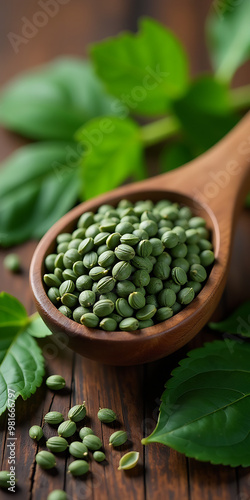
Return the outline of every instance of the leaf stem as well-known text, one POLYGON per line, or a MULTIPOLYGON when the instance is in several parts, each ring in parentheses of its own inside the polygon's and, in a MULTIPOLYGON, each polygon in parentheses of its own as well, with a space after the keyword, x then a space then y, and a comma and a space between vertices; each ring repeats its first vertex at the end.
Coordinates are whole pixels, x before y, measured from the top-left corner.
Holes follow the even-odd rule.
POLYGON ((235 110, 239 110, 244 109, 250 106, 250 84, 233 89, 231 89, 230 94, 231 101, 232 105, 235 110))
POLYGON ((141 138, 145 147, 147 147, 156 144, 161 141, 173 135, 181 129, 181 124, 175 116, 168 116, 159 120, 152 122, 141 127, 140 134, 141 134, 141 138))

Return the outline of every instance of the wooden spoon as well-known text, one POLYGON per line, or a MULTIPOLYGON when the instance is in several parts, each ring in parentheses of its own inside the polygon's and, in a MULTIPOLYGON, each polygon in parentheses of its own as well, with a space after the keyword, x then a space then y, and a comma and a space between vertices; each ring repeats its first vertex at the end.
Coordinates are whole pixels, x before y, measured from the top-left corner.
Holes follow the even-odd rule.
POLYGON ((187 165, 169 173, 125 186, 81 204, 62 217, 47 233, 40 242, 34 254, 30 270, 30 280, 37 308, 42 318, 53 333, 64 334, 64 343, 82 355, 104 363, 116 365, 129 365, 152 361, 163 357, 177 350, 189 341, 199 332, 209 319, 220 299, 225 285, 231 252, 233 232, 237 215, 241 207, 245 196, 250 188, 250 112, 242 120, 228 135, 209 151, 187 165), (216 260, 205 286, 191 304, 170 319, 151 327, 133 332, 106 332, 101 330, 87 328, 69 319, 59 312, 47 297, 43 282, 44 258, 55 250, 55 239, 60 232, 72 232, 76 227, 77 220, 84 211, 95 211, 101 204, 108 203, 115 206, 123 197, 133 201, 147 199, 155 201, 165 198, 190 206, 194 214, 204 217, 211 232, 216 260))

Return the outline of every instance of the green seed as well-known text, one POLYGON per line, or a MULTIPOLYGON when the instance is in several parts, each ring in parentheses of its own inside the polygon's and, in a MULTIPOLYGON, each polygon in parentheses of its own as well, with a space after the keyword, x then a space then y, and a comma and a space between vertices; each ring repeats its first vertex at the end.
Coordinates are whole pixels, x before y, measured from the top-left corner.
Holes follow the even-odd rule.
POLYGON ((86 461, 82 460, 76 460, 69 464, 68 468, 68 472, 69 472, 74 476, 80 476, 86 474, 89 470, 89 465, 86 461))
POLYGON ((127 433, 124 431, 116 431, 110 436, 109 441, 109 445, 113 445, 115 447, 123 445, 127 440, 127 433))
POLYGON ((112 270, 112 274, 114 278, 121 281, 123 280, 127 280, 129 277, 131 273, 132 269, 130 263, 125 261, 121 261, 116 264, 115 265, 112 270))
POLYGON ((45 274, 43 278, 46 285, 50 287, 54 287, 59 288, 61 284, 61 282, 55 274, 45 274))
POLYGON ((68 446, 68 442, 62 437, 53 436, 46 441, 46 445, 49 450, 55 453, 62 452, 66 450, 68 446))
POLYGON ((110 276, 107 276, 102 278, 98 281, 97 288, 97 292, 101 294, 104 294, 110 292, 114 289, 116 282, 116 280, 110 276))
POLYGON ((172 306, 176 301, 176 295, 174 291, 170 289, 166 288, 159 293, 158 297, 159 305, 162 307, 172 307, 172 306))
POLYGON ((68 306, 62 305, 64 306, 59 307, 58 311, 59 311, 65 316, 69 318, 73 317, 72 316, 72 312, 71 310, 68 306))
POLYGON ((149 320, 139 321, 139 329, 141 329, 153 326, 154 324, 153 320, 151 319, 149 320))
POLYGON ((91 269, 96 265, 98 260, 98 256, 96 252, 92 251, 84 255, 83 262, 84 267, 87 269, 91 269))
POLYGON ((55 456, 51 453, 47 451, 41 451, 36 455, 35 459, 37 464, 43 469, 50 469, 56 466, 56 461, 55 456))
POLYGON ((196 281, 201 282, 205 281, 207 277, 207 273, 205 268, 202 265, 198 264, 193 264, 190 269, 189 273, 190 279, 196 281))
POLYGON ((83 438, 83 442, 87 447, 88 449, 93 450, 95 451, 100 449, 102 447, 102 443, 100 439, 97 436, 89 434, 83 438))
POLYGON ((69 293, 65 293, 61 298, 61 302, 62 302, 64 306, 66 306, 71 309, 72 308, 73 308, 77 305, 78 301, 78 297, 76 295, 69 293))
POLYGON ((168 248, 173 248, 178 244, 179 240, 177 234, 170 230, 168 230, 162 235, 161 240, 165 247, 168 248))
POLYGON ((29 430, 29 436, 33 439, 37 441, 39 441, 43 436, 43 431, 41 427, 37 425, 33 425, 29 430))
POLYGON ((136 313, 136 318, 141 321, 151 319, 155 314, 157 310, 155 306, 151 304, 148 304, 146 305, 136 313))
POLYGON ((171 274, 173 279, 176 284, 180 285, 184 285, 187 281, 187 276, 185 271, 180 267, 174 267, 172 270, 171 274))
POLYGON ((89 271, 89 275, 94 281, 98 281, 99 280, 108 274, 108 269, 106 269, 100 266, 96 266, 89 271))
POLYGON ((78 291, 90 290, 92 288, 93 282, 92 278, 89 276, 84 275, 77 278, 76 283, 76 287, 78 291))
POLYGON ((117 294, 122 298, 127 298, 131 292, 132 294, 136 289, 135 285, 131 281, 125 280, 123 281, 118 281, 116 287, 117 294))
POLYGON ((189 229, 187 230, 186 231, 186 241, 188 245, 192 245, 198 243, 200 239, 199 233, 194 229, 189 229))
MULTIPOLYGON (((57 258, 57 254, 49 254, 45 259, 45 265, 47 269, 49 272, 53 272, 55 267, 55 259, 57 258)), ((15 264, 15 260, 18 264, 19 258, 17 255, 13 254, 9 254, 5 259, 4 261, 4 265, 7 258, 11 261, 10 256, 14 257, 13 261, 15 264)), ((17 270, 19 270, 20 262, 18 267, 17 270)), ((10 270, 12 270, 11 268, 10 270)))
POLYGON ((95 451, 93 454, 93 456, 94 460, 98 462, 102 462, 102 461, 106 460, 106 457, 104 453, 100 451, 95 451))
POLYGON ((147 239, 143 240, 141 240, 138 244, 136 248, 136 251, 139 256, 144 257, 148 257, 152 252, 152 246, 149 240, 147 239))
MULTIPOLYGON (((91 251, 93 249, 94 245, 94 239, 90 237, 86 238, 80 243, 80 244, 78 248, 78 252, 80 255, 84 255, 91 251)), ((76 262, 76 260, 80 260, 81 259, 77 259, 73 262, 76 262)))
POLYGON ((119 462, 119 465, 118 470, 128 470, 136 466, 138 462, 139 458, 139 452, 131 451, 133 452, 129 452, 122 457, 119 462))
POLYGON ((173 310, 169 307, 162 307, 158 309, 156 313, 156 318, 158 322, 164 321, 172 317, 173 315, 173 310))
POLYGON ((117 417, 114 411, 110 409, 107 408, 103 408, 99 410, 97 415, 99 420, 104 423, 110 423, 116 420, 117 418, 117 417))
POLYGON ((48 495, 47 500, 68 500, 68 495, 62 490, 61 490, 58 489, 53 491, 48 495))
POLYGON ((99 327, 105 331, 115 331, 117 327, 117 322, 115 319, 108 317, 102 319, 99 324, 99 327))
POLYGON ((79 277, 85 274, 86 269, 85 268, 82 261, 76 261, 73 265, 73 270, 76 276, 79 277))
POLYGON ((141 222, 139 228, 147 232, 149 237, 151 237, 156 235, 158 230, 158 227, 156 222, 152 220, 146 220, 141 222))
POLYGON ((209 250, 205 250, 201 252, 200 257, 200 261, 202 266, 207 267, 211 265, 214 261, 215 258, 214 253, 213 251, 209 250))
POLYGON ((129 317, 133 315, 133 310, 131 306, 129 305, 128 301, 124 298, 118 298, 115 303, 116 311, 120 316, 125 317, 129 317))
POLYGON ((171 250, 171 255, 175 258, 184 258, 187 254, 187 245, 184 243, 180 243, 177 245, 172 249, 171 250))
POLYGON ((76 458, 81 458, 88 455, 88 449, 84 443, 77 441, 75 441, 71 443, 69 447, 69 453, 76 458))
POLYGON ((59 268, 63 270, 64 268, 63 260, 64 254, 65 253, 60 253, 58 254, 57 254, 54 262, 54 266, 55 268, 59 268))
POLYGON ((82 420, 83 420, 86 415, 86 408, 85 403, 84 403, 80 405, 76 405, 71 408, 68 413, 68 419, 73 421, 74 422, 78 422, 82 420))
POLYGON ((79 432, 79 435, 82 440, 88 435, 94 435, 94 433, 91 428, 90 428, 86 426, 82 428, 81 428, 79 432))
POLYGON ((136 287, 144 287, 148 285, 150 281, 150 276, 148 272, 142 269, 136 271, 133 276, 133 282, 136 287))
POLYGON ((146 303, 145 298, 142 293, 138 292, 133 292, 129 295, 128 300, 128 302, 130 306, 134 309, 140 309, 145 306, 146 303))
POLYGON ((98 264, 102 267, 106 268, 110 266, 114 263, 115 259, 115 253, 111 250, 107 250, 100 255, 98 259, 98 264))
POLYGON ((10 471, 0 471, 0 487, 3 488, 8 489, 10 486, 10 471))
POLYGON ((85 313, 80 319, 80 323, 85 326, 87 327, 94 328, 98 326, 99 322, 99 318, 96 314, 92 313, 85 313))
POLYGON ((50 287, 47 293, 49 298, 53 304, 57 305, 58 304, 60 300, 60 296, 59 289, 55 287, 50 287))
POLYGON ((139 322, 136 318, 132 317, 130 317, 122 320, 119 324, 119 326, 120 330, 125 331, 134 331, 138 329, 139 327, 139 322))
POLYGON ((58 235, 56 240, 58 244, 65 242, 70 242, 72 238, 72 235, 69 233, 62 233, 58 235))
POLYGON ((59 424, 62 422, 63 422, 64 418, 62 414, 62 413, 55 411, 51 411, 53 412, 49 412, 44 416, 44 420, 46 423, 54 425, 59 424))
POLYGON ((82 292, 81 292, 79 296, 79 301, 80 305, 84 307, 88 307, 92 306, 95 302, 96 298, 96 294, 92 291, 90 290, 86 290, 82 292))
POLYGON ((178 301, 182 304, 186 305, 188 304, 194 299, 195 295, 193 288, 189 287, 184 287, 178 294, 178 301))
POLYGON ((152 277, 150 280, 149 284, 146 287, 147 292, 150 294, 156 294, 160 292, 163 288, 163 284, 162 280, 158 278, 152 277))
POLYGON ((189 227, 192 228, 205 227, 206 223, 205 219, 201 217, 193 217, 189 219, 189 227))
POLYGON ((126 233, 120 237, 120 241, 121 243, 126 244, 131 246, 135 246, 138 242, 139 241, 139 237, 134 234, 132 234, 126 233))
POLYGON ((116 233, 118 232, 114 233, 113 233, 108 236, 106 242, 107 246, 110 250, 114 250, 116 247, 120 242, 120 237, 121 237, 120 233, 116 233))
POLYGON ((195 294, 199 293, 202 288, 202 287, 201 283, 200 283, 196 281, 188 281, 186 284, 187 288, 188 287, 194 288, 193 289, 195 293, 195 294))
POLYGON ((82 214, 82 215, 78 221, 78 228, 85 228, 85 229, 89 227, 90 225, 94 223, 94 216, 93 212, 86 212, 82 214))
POLYGON ((94 304, 93 311, 96 316, 100 317, 104 317, 108 316, 113 312, 114 308, 114 304, 111 300, 107 299, 105 300, 100 300, 94 304))
POLYGON ((78 306, 73 312, 73 318, 77 323, 81 323, 81 318, 84 314, 89 313, 89 309, 85 307, 81 306, 78 306))
POLYGON ((63 263, 66 269, 67 268, 72 268, 75 262, 80 260, 80 256, 77 250, 75 249, 70 249, 66 251, 63 258, 63 263))
POLYGON ((73 435, 76 431, 76 423, 70 420, 66 420, 60 424, 57 431, 59 436, 65 437, 69 437, 73 435))
POLYGON ((65 380, 62 376, 58 375, 51 375, 53 376, 49 376, 46 380, 46 386, 53 390, 59 390, 64 388, 66 384, 65 380))
POLYGON ((129 233, 133 233, 133 231, 134 229, 132 224, 128 222, 121 222, 118 224, 117 225, 115 229, 115 232, 120 233, 118 234, 123 235, 129 233))
POLYGON ((66 280, 60 285, 59 292, 62 297, 65 293, 72 293, 75 289, 75 283, 71 280, 66 280))

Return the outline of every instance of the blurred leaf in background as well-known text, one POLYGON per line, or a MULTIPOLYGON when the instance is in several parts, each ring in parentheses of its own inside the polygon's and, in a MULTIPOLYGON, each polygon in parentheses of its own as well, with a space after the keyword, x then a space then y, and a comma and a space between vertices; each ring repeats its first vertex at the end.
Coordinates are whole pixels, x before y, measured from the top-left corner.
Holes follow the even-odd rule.
POLYGON ((139 21, 139 32, 135 35, 131 33, 123 33, 117 36, 93 45, 89 51, 97 74, 105 84, 108 91, 127 104, 131 112, 146 115, 163 114, 169 109, 171 100, 184 94, 189 80, 188 61, 185 51, 178 39, 168 30, 159 23, 152 19, 144 18, 139 21))
POLYGON ((10 129, 32 139, 43 140, 63 140, 72 139, 76 130, 84 123, 94 117, 104 114, 115 114, 111 107, 114 99, 107 95, 101 83, 95 75, 92 66, 89 62, 72 58, 60 58, 53 62, 40 68, 27 73, 10 83, 2 93, 0 100, 0 123, 10 129))
POLYGON ((230 82, 234 74, 237 70, 250 56, 250 4, 249 0, 242 0, 234 2, 231 0, 215 0, 212 4, 211 10, 207 20, 206 30, 208 46, 216 77, 220 80, 226 82, 230 82))

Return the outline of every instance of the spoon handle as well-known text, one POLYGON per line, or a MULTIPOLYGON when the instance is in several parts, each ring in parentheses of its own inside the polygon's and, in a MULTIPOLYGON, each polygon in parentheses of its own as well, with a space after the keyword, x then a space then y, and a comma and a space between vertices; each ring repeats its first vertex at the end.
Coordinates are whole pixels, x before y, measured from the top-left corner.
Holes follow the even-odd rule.
POLYGON ((151 179, 151 187, 165 188, 184 194, 195 200, 200 204, 206 207, 209 207, 216 216, 218 221, 223 220, 225 223, 225 217, 229 220, 234 219, 235 215, 242 205, 242 202, 245 196, 250 189, 250 111, 246 115, 228 135, 208 151, 187 165, 163 175, 151 179))

